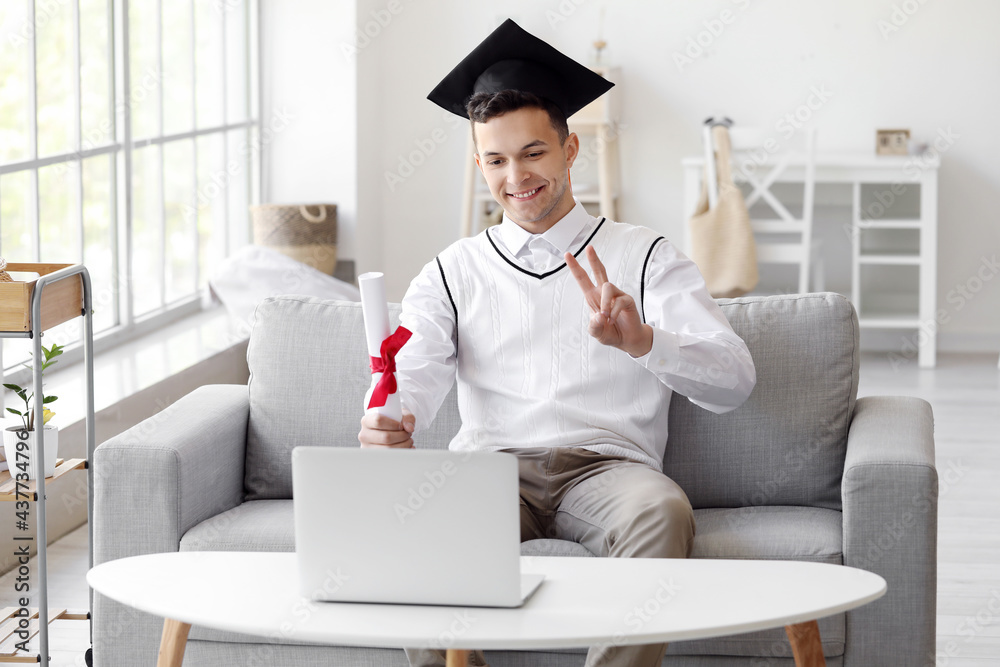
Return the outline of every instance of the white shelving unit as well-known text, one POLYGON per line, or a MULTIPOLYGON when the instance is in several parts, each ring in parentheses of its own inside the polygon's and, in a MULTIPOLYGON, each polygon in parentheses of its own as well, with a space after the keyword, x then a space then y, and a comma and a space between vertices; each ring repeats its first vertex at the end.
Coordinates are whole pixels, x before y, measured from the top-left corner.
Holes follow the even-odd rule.
MULTIPOLYGON (((841 153, 818 153, 816 168, 816 184, 851 184, 850 217, 842 223, 851 240, 851 282, 849 295, 858 313, 861 329, 901 330, 900 353, 906 355, 915 349, 920 368, 933 368, 936 364, 937 314, 936 310, 937 256, 937 184, 940 161, 935 157, 899 156, 841 153), (902 193, 914 187, 919 188, 919 210, 893 217, 893 204, 883 205, 877 198, 899 202, 902 193), (887 280, 886 275, 898 273, 896 280, 887 280)), ((685 228, 697 201, 704 161, 702 156, 682 159, 684 174, 684 211, 685 228)), ((777 180, 789 182, 802 182, 803 168, 794 164, 777 180)), ((760 168, 767 170, 767 161, 760 168)))
MULTIPOLYGON (((88 526, 89 566, 93 568, 93 468, 92 463, 95 446, 92 289, 88 270, 84 265, 26 264, 9 264, 6 269, 11 272, 39 272, 30 289, 30 296, 19 288, 26 283, 2 283, 12 291, 0 300, 0 338, 30 338, 33 343, 33 359, 34 419, 36 424, 43 424, 42 358, 42 335, 44 331, 76 317, 84 316, 84 359, 86 378, 86 424, 87 458, 59 462, 53 477, 21 482, 13 479, 7 471, 0 472, 0 501, 27 502, 36 508, 37 577, 29 579, 30 597, 38 601, 28 628, 32 637, 38 635, 39 653, 33 654, 13 649, 14 639, 7 630, 13 631, 19 620, 12 614, 19 608, 8 608, 0 626, 0 663, 31 663, 49 665, 49 623, 55 620, 90 620, 93 598, 91 593, 89 611, 73 612, 64 609, 50 610, 48 604, 46 505, 46 487, 70 471, 86 468, 88 477, 88 526)), ((38 459, 44 460, 44 429, 37 429, 38 459)), ((86 663, 91 665, 91 653, 88 649, 86 663)))

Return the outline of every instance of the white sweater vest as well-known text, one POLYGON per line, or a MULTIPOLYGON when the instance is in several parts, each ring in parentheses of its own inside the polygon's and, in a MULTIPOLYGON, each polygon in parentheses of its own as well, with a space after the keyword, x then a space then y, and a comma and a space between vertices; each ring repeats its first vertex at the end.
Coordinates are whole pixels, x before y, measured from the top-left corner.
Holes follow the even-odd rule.
MULTIPOLYGON (((661 470, 667 432, 668 405, 672 392, 656 376, 624 351, 600 344, 586 332, 591 313, 579 287, 565 263, 541 275, 526 271, 487 231, 452 245, 437 258, 456 312, 458 357, 458 405, 463 425, 449 447, 453 450, 493 450, 505 448, 582 446, 603 453, 625 456, 661 470)), ((589 265, 583 253, 586 245, 594 245, 612 283, 634 297, 641 313, 647 260, 660 237, 647 228, 603 220, 576 254, 584 267, 589 265)))

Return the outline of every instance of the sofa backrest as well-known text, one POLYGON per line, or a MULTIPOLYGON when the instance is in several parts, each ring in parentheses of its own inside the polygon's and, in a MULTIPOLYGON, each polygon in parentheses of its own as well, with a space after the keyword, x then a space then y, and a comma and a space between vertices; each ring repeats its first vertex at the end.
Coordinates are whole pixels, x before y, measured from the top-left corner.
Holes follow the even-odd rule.
POLYGON ((853 306, 844 296, 832 293, 722 299, 719 303, 735 332, 744 339, 756 365, 757 383, 748 400, 737 409, 719 416, 674 395, 670 407, 668 440, 663 470, 685 490, 695 508, 764 505, 794 505, 841 509, 841 483, 850 421, 856 400, 859 374, 858 323, 853 306))
MULTIPOLYGON (((284 295, 265 298, 258 304, 248 346, 250 416, 248 425, 245 485, 248 500, 292 497, 291 476, 291 449, 297 445, 357 447, 364 400, 371 378, 360 303, 329 300, 306 296, 284 295)), ((419 446, 445 448, 460 426, 454 387, 429 431, 421 434, 419 446)), ((398 325, 400 306, 390 303, 390 321, 392 329, 398 325)))
MULTIPOLYGON (((736 331, 746 342, 755 361, 758 382, 746 404, 731 412, 718 416, 675 395, 670 404, 670 429, 663 470, 686 490, 695 508, 758 505, 798 505, 840 509, 840 486, 849 422, 858 388, 858 329, 853 307, 842 295, 825 293, 721 300, 720 305, 736 331)), ((357 446, 362 406, 370 380, 361 304, 287 295, 265 298, 258 306, 248 348, 250 410, 245 483, 248 499, 291 498, 291 449, 298 445, 357 446)), ((417 436, 417 447, 445 448, 460 426, 454 387, 431 427, 417 436)), ((399 305, 390 303, 391 327, 398 324, 399 305)))

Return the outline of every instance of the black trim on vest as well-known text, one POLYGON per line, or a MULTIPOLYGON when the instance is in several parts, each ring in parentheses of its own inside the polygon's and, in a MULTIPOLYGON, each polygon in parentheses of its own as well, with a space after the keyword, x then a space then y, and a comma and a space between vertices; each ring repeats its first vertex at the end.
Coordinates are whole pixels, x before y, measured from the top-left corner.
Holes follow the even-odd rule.
MULTIPOLYGON (((513 261, 504 254, 495 243, 487 228, 486 235, 491 244, 498 254, 503 259, 511 266, 521 272, 541 280, 558 272, 567 266, 565 262, 559 266, 543 274, 538 274, 530 271, 524 268, 513 261)), ((598 225, 577 252, 572 255, 577 258, 591 242, 605 222, 605 218, 602 217, 598 225)))
POLYGON ((456 332, 457 330, 457 324, 458 317, 457 308, 450 289, 441 263, 439 257, 435 257, 440 272, 445 289, 452 306, 456 319, 456 332))
POLYGON ((640 284, 640 308, 643 325, 646 321, 644 310, 644 294, 645 290, 646 274, 649 262, 654 249, 660 241, 664 240, 664 236, 660 236, 652 242, 645 258, 643 265, 640 284))

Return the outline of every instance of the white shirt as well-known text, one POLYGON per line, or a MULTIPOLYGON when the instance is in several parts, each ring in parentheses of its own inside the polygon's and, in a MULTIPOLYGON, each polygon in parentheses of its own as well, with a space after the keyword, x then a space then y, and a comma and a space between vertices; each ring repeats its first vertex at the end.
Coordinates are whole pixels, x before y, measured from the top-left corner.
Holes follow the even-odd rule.
MULTIPOLYGON (((738 407, 749 395, 755 383, 754 365, 744 343, 732 330, 718 306, 705 289, 704 282, 695 265, 667 241, 659 241, 649 257, 642 306, 646 320, 653 328, 652 350, 639 359, 615 350, 654 375, 663 386, 714 412, 721 413, 738 407)), ((397 364, 402 404, 416 416, 416 433, 428 427, 456 378, 456 309, 449 289, 462 289, 463 285, 446 286, 438 260, 429 262, 411 284, 403 301, 402 323, 415 334, 399 353, 397 364)), ((565 251, 578 252, 594 233, 602 219, 591 217, 577 200, 576 207, 543 234, 531 234, 506 217, 486 238, 492 239, 522 267, 539 275, 561 268, 565 251)), ((660 468, 663 451, 652 452, 648 446, 635 446, 631 457, 660 468)), ((528 432, 540 440, 572 445, 537 429, 560 428, 554 422, 549 426, 535 424, 528 432)), ((621 443, 610 449, 583 438, 592 449, 629 455, 629 442, 621 443)), ((661 414, 656 425, 665 432, 656 435, 666 441, 666 418, 661 414)), ((588 337, 584 319, 581 332, 568 332, 588 337)), ((580 290, 572 278, 567 289, 580 290)), ((613 283, 614 266, 606 267, 613 283)), ((521 446, 540 446, 529 441, 521 446)), ((514 300, 517 295, 503 295, 514 300)))

